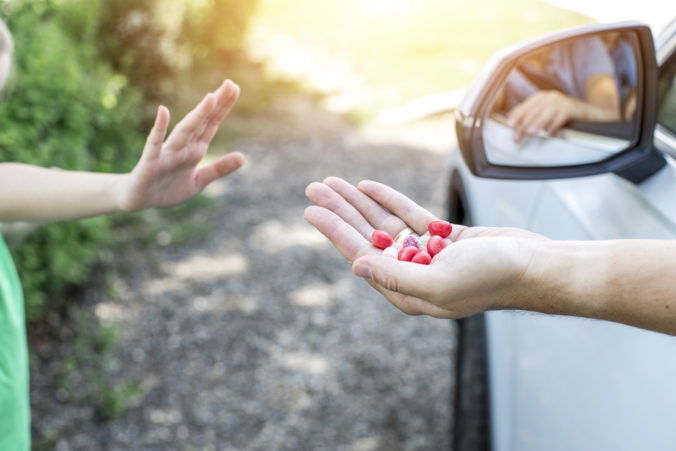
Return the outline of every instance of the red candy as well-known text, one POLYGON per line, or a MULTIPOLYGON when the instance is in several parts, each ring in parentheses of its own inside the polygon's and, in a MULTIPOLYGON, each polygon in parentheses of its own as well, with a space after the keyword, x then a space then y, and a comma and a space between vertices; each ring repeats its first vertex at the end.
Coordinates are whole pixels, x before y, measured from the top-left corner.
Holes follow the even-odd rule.
POLYGON ((442 239, 447 237, 451 234, 452 228, 452 224, 446 221, 440 220, 436 220, 438 221, 433 221, 429 224, 428 228, 430 235, 435 236, 440 236, 442 239))
POLYGON ((424 251, 420 251, 412 258, 411 262, 425 265, 429 265, 431 261, 431 257, 428 253, 424 251))
POLYGON ((405 261, 410 262, 416 254, 417 254, 421 251, 419 249, 413 246, 408 246, 401 249, 398 254, 398 260, 401 261, 405 261))
POLYGON ((393 239, 387 232, 380 230, 375 230, 372 234, 372 241, 374 246, 380 249, 385 249, 393 244, 393 239))
POLYGON ((445 239, 438 235, 430 237, 427 244, 427 252, 433 257, 443 250, 447 245, 445 239))
POLYGON ((400 233, 401 240, 395 245, 392 237, 386 232, 382 230, 374 230, 372 233, 372 242, 375 247, 384 250, 383 255, 390 257, 395 257, 400 261, 409 262, 426 265, 430 264, 434 256, 438 254, 452 242, 449 237, 452 231, 452 224, 446 221, 440 220, 430 222, 428 228, 430 234, 426 233, 421 237, 414 233, 409 229, 404 233, 400 233), (426 248, 422 247, 422 242, 426 243, 426 248))

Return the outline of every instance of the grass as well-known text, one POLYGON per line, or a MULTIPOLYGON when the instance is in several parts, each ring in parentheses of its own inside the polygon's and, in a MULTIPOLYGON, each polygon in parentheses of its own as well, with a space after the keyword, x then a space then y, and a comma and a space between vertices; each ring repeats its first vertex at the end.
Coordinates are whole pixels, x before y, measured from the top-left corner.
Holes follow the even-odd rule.
MULTIPOLYGON (((97 418, 103 421, 110 421, 120 416, 141 397, 142 391, 138 382, 127 379, 113 381, 113 374, 120 371, 121 363, 115 355, 119 332, 118 327, 114 324, 102 324, 91 311, 77 306, 73 306, 68 310, 66 320, 58 332, 67 335, 72 345, 72 352, 61 359, 57 364, 56 390, 61 402, 70 404, 93 405, 97 418)), ((52 439, 48 436, 38 438, 38 442, 48 444, 52 439)))
POLYGON ((498 0, 467 1, 455 0, 299 0, 292 2, 281 0, 261 0, 253 21, 248 41, 250 52, 266 62, 270 72, 302 80, 307 87, 335 96, 342 95, 344 106, 373 111, 399 105, 429 94, 450 91, 466 87, 491 55, 500 48, 554 30, 591 22, 587 17, 536 0, 516 0, 509 2, 498 0))

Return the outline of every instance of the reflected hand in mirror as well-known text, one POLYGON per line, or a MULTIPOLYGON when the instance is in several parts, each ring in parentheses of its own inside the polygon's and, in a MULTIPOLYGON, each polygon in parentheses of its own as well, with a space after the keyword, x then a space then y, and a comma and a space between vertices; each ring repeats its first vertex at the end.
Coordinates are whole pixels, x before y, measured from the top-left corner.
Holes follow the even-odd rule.
POLYGON ((605 74, 598 74, 588 78, 589 91, 592 95, 589 100, 580 100, 557 90, 538 91, 510 110, 507 116, 508 123, 514 130, 514 141, 519 142, 524 135, 533 136, 543 132, 547 135, 555 135, 561 127, 572 120, 595 121, 615 121, 620 119, 619 108, 619 100, 612 78, 605 74))
POLYGON ((636 59, 631 37, 615 31, 563 40, 535 50, 521 57, 507 77, 494 102, 483 132, 488 157, 492 162, 509 165, 515 162, 505 160, 506 153, 518 150, 532 151, 532 155, 522 152, 518 157, 517 164, 552 165, 582 164, 599 161, 627 147, 630 138, 627 134, 630 129, 624 121, 631 120, 636 104, 636 59), (544 150, 553 150, 550 156, 538 154, 544 150), (547 142, 553 137, 555 141, 566 140, 565 144, 547 142), (506 131, 510 131, 508 140, 516 144, 505 143, 506 131), (494 150, 492 159, 490 149, 494 150))
POLYGON ((504 90, 504 99, 508 122, 514 130, 514 140, 518 141, 524 136, 534 136, 541 132, 548 134, 554 134, 564 125, 572 120, 593 121, 616 121, 621 119, 619 90, 615 80, 614 63, 607 48, 600 36, 590 36, 562 42, 545 47, 525 56, 508 77, 504 90))

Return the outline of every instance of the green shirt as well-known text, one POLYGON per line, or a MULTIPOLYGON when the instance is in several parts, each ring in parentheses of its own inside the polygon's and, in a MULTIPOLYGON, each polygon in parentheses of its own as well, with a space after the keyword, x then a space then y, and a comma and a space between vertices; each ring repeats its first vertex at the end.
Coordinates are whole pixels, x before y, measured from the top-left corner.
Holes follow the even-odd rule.
POLYGON ((0 450, 9 450, 24 451, 30 449, 30 418, 28 360, 23 296, 19 278, 9 252, 2 237, 0 235, 0 450))

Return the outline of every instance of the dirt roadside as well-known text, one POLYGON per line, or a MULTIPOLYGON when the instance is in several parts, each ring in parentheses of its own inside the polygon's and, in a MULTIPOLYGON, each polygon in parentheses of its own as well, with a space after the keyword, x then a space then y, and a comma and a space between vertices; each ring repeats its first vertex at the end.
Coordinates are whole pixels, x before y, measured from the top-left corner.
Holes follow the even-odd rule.
MULTIPOLYGON (((57 450, 434 450, 449 449, 454 329, 449 321, 403 315, 362 281, 352 276, 350 268, 328 241, 303 220, 302 211, 309 203, 303 194, 306 184, 334 174, 355 183, 366 177, 389 184, 441 216, 444 212, 445 165, 452 142, 452 123, 448 116, 410 126, 362 131, 301 97, 284 101, 264 117, 247 119, 254 135, 236 138, 230 148, 244 152, 248 163, 240 172, 214 184, 208 191, 219 207, 204 215, 216 233, 185 246, 166 246, 152 256, 132 252, 121 257, 129 270, 117 286, 118 299, 112 300, 99 293, 88 293, 88 303, 120 328, 119 358, 122 376, 141 381, 142 395, 121 417, 108 422, 97 421, 91 407, 60 404, 49 367, 33 368, 32 395, 34 432, 55 434, 57 450), (415 138, 433 133, 441 140, 437 146, 415 138)), ((55 351, 54 359, 73 351, 67 345, 55 351)))

